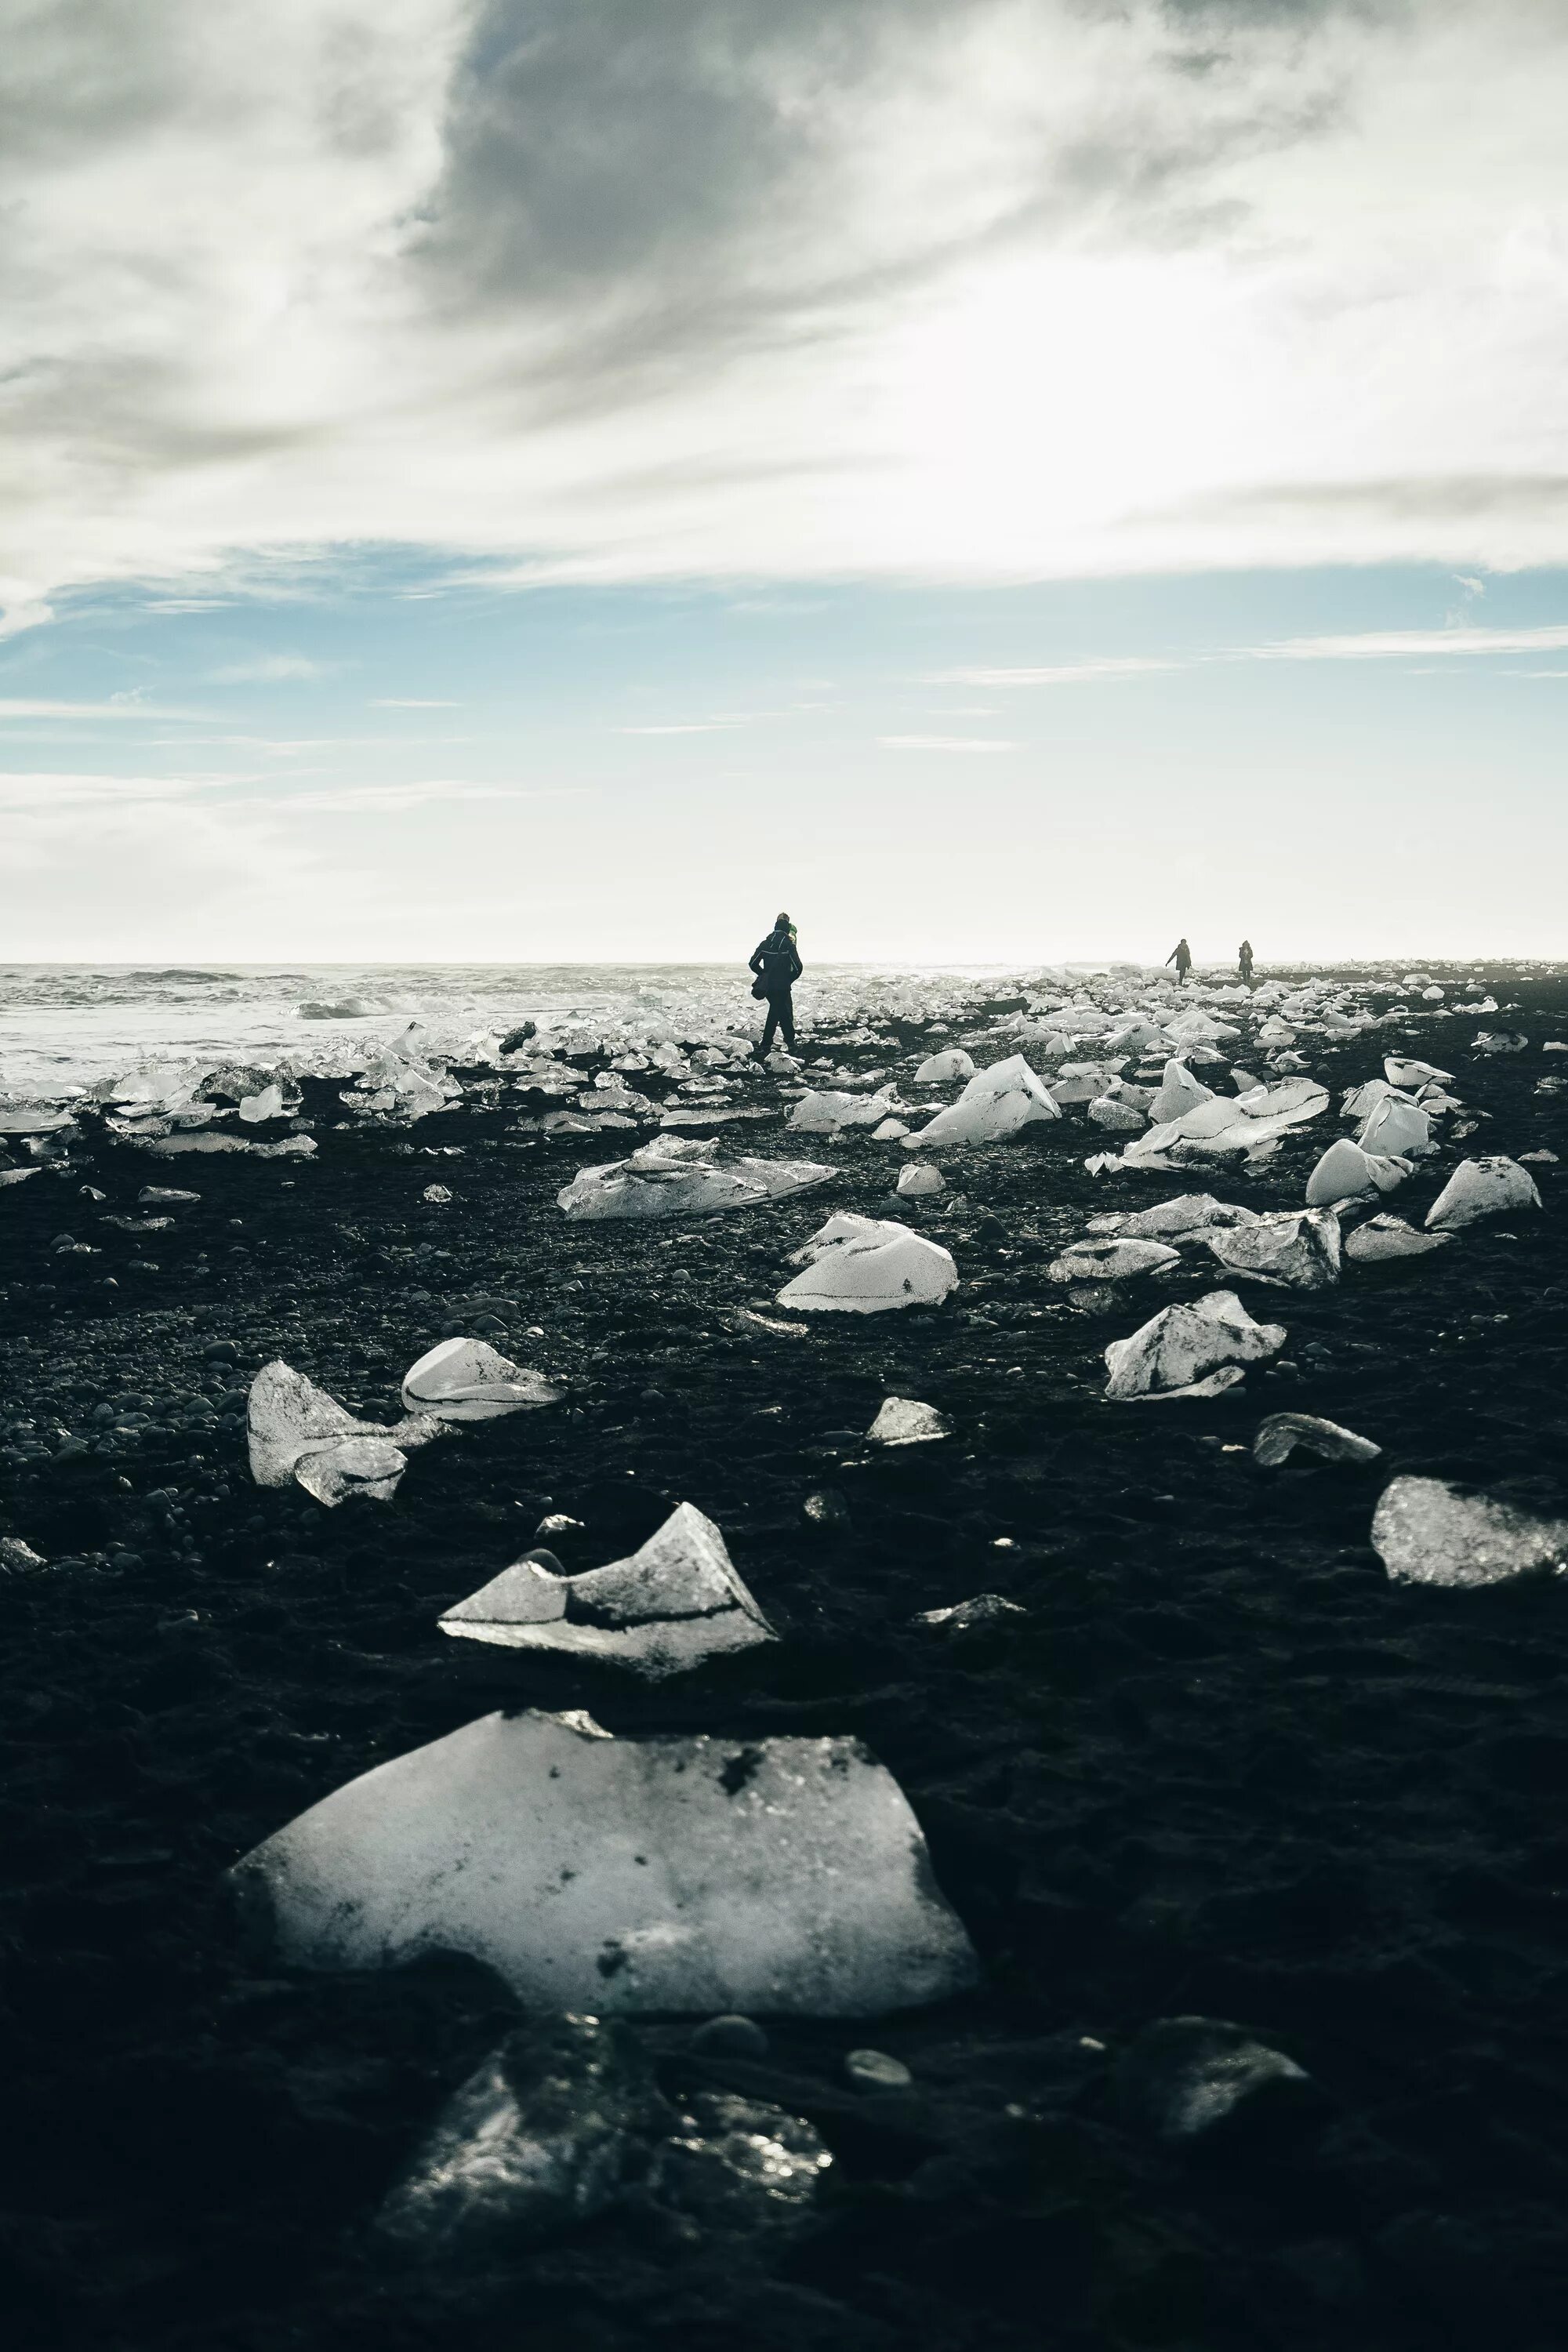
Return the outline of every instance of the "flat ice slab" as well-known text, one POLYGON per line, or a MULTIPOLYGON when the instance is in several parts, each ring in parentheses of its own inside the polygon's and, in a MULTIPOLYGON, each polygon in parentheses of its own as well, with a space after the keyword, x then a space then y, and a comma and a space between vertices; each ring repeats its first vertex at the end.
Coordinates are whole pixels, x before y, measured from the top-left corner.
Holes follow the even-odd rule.
POLYGON ((660 1218, 751 1208, 772 1199, 784 1198, 827 1181, 833 1171, 818 1163, 742 1158, 728 1167, 709 1160, 660 1162, 648 1153, 636 1159, 583 1170, 556 1197, 566 1216, 577 1221, 621 1218, 660 1218))
POLYGON ((330 1970, 390 1967, 436 1950, 462 1951, 495 1968, 528 2007, 550 2011, 870 2015, 947 1998, 975 1981, 978 1964, 963 1926, 935 1885, 922 1833, 893 1777, 853 1738, 611 1738, 588 1717, 531 1712, 487 1717, 352 1780, 244 1857, 230 1874, 279 1963, 330 1970))
POLYGON ((870 1220, 848 1212, 834 1215, 790 1261, 805 1268, 776 1295, 779 1305, 814 1311, 879 1312, 940 1300, 958 1284, 957 1269, 950 1252, 895 1220, 870 1220))
POLYGON ((408 1412, 432 1415, 443 1421, 477 1421, 559 1402, 563 1392, 537 1372, 518 1366, 480 1339, 455 1338, 443 1341, 419 1359, 403 1378, 402 1399, 408 1412))

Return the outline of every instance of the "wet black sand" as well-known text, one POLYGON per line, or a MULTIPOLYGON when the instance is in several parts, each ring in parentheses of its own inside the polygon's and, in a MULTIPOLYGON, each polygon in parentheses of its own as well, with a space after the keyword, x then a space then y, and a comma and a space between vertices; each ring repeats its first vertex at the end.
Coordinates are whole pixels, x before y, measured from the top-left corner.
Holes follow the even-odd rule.
MULTIPOLYGON (((1169 1299, 1221 1286, 1202 1265, 1101 1316, 1067 1307, 1043 1269, 1089 1213, 1205 1187, 1259 1206, 1294 1204, 1331 1117, 1250 1178, 1089 1179, 1083 1117, 946 1164, 968 1200, 909 1212, 956 1255, 963 1286, 943 1309, 771 1334, 733 1311, 770 1301, 786 1255, 837 1205, 886 1213, 896 1155, 861 1137, 830 1148, 838 1181, 791 1205, 689 1227, 565 1226, 552 1192, 611 1140, 519 1141, 511 1102, 428 1118, 404 1135, 352 1129, 329 1087, 308 1087, 319 1160, 163 1160, 105 1143, 65 1182, 45 1173, 4 1194, 3 1410, 90 1430, 97 1404, 142 1395, 159 1424, 131 1454, 1 1461, 1 1521, 58 1566, 2 1580, 5 1885, 0 2305, 23 2314, 15 2343, 302 2352, 330 2346, 769 2348, 1179 2347, 1181 2352, 1555 2346, 1568 2283, 1568 1593, 1552 1581, 1466 1596, 1391 1589, 1365 1538, 1387 1472, 1437 1471, 1563 1507, 1568 1248, 1545 1169, 1547 1212, 1308 1299, 1243 1287, 1255 1313, 1289 1325, 1288 1365, 1208 1405, 1107 1406, 1099 1349, 1169 1299), (984 1990, 943 2012, 850 2026, 779 2025, 768 2061, 707 2070, 814 2119, 837 2158, 816 2222, 785 2248, 681 2247, 624 2218, 439 2290, 384 2275, 354 2234, 437 2104, 504 2029, 507 1996, 463 1962, 336 1981, 268 1972, 239 1949, 220 1883, 236 1855, 352 1774, 502 1703, 589 1706, 611 1728, 858 1732, 901 1780, 986 1967, 984 1990), (549 1659, 489 1658, 435 1632, 438 1612, 517 1555, 547 1509, 587 1523, 557 1548, 574 1569, 629 1549, 682 1498, 711 1513, 786 1644, 649 1696, 549 1659), (518 1359, 566 1375, 570 1405, 464 1432, 415 1457, 395 1505, 330 1512, 251 1486, 234 1394, 277 1353, 352 1404, 390 1420, 401 1371, 482 1298, 518 1359), (1107 2094, 1109 2059, 1148 2018, 1187 2011, 1245 2020, 1310 2068, 1331 2102, 1321 2129, 1241 2158, 1176 2160, 1122 2129, 1107 2094), (1263 1410, 1324 1412, 1381 1442, 1384 1464, 1259 1473, 1244 1449, 1263 1410), (858 1437, 890 1391, 947 1410, 953 1441, 870 1462, 858 1437), (1027 1606, 1007 1633, 948 1642, 906 1621, 984 1590, 1027 1606), (133 1237, 98 1225, 150 1181, 200 1191, 172 1233, 133 1237), (916 2092, 862 2098, 842 2087, 842 2052, 868 2041, 908 2060, 916 2092), (847 1531, 809 1524, 803 1499, 827 1486, 847 1500, 847 1531), (61 1231, 103 1245, 99 1259, 51 1254, 61 1231)), ((1568 991, 1495 975, 1518 1014, 1422 1022, 1414 1042, 1490 1120, 1461 1150, 1568 1150, 1566 1098, 1534 1093, 1568 991), (1477 1025, 1528 1031, 1529 1053, 1475 1061, 1477 1025)), ((1397 1032, 1310 1055, 1333 1087, 1375 1074, 1397 1032)), ((672 2086, 700 2079, 674 2030, 658 2036, 672 2086)), ((1457 1151, 1391 1204, 1419 1217, 1457 1151)))

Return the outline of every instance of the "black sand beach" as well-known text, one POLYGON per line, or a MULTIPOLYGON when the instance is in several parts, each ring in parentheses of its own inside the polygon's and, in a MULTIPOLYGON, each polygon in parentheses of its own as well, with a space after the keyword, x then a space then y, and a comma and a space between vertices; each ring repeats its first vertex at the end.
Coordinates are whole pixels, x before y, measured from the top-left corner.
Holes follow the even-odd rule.
MULTIPOLYGON (((1545 1169, 1546 1213, 1477 1228, 1430 1259, 1353 1269, 1329 1292, 1244 1294, 1290 1333, 1283 1361, 1211 1403, 1108 1405, 1100 1350, 1163 1303, 1219 1286, 1212 1265, 1099 1312, 1068 1304, 1044 1267, 1090 1214, 1203 1187, 1257 1207, 1293 1205, 1337 1118, 1298 1132, 1261 1171, 1094 1180, 1083 1113, 948 1160, 948 1195, 891 1206, 897 1159, 861 1132, 831 1146, 836 1181, 795 1202, 690 1224, 567 1226, 553 1193, 612 1139, 521 1137, 508 1091, 395 1130, 351 1126, 331 1084, 306 1082, 317 1160, 155 1159, 100 1138, 66 1181, 45 1173, 5 1193, 0 1524, 52 1564, 0 1579, 5 1787, 3 2304, 25 2315, 10 2341, 131 2352, 325 2352, 325 2347, 926 2352, 1238 2352, 1554 2347, 1568 2288, 1568 1592, 1552 1578, 1468 1594, 1392 1586, 1366 1538, 1387 1475, 1430 1471, 1561 1510, 1568 1416, 1568 1244, 1545 1169), (267 1969, 243 1948, 222 1885, 237 1856, 347 1778, 498 1706, 586 1706, 615 1732, 858 1733, 900 1779, 985 1967, 982 1989, 941 2011, 851 2024, 773 2023, 765 2060, 696 2059, 684 2024, 645 2029, 668 2086, 749 2090, 815 2122, 836 2158, 815 2219, 778 2243, 675 2242, 627 2214, 454 2283, 389 2274, 358 2233, 423 2128, 513 2014, 504 1989, 463 1960, 339 1979, 267 1969), (526 1548, 546 1512, 584 1523, 553 1545, 571 1570, 629 1550, 681 1499, 711 1515, 784 1643, 647 1693, 567 1664, 447 1641, 435 1620, 526 1548), (465 1430, 416 1455, 391 1507, 257 1491, 245 1464, 243 1391, 279 1354, 358 1412, 391 1421, 406 1365, 457 1330, 564 1379, 565 1405, 465 1430), (1119 2117, 1109 2070, 1141 2025, 1184 2011, 1244 2021, 1310 2071, 1321 2114, 1276 2140, 1192 2159, 1163 2154, 1119 2117), (767 1329, 787 1255, 837 1207, 904 1217, 953 1250, 963 1286, 941 1308, 767 1329), (1378 1464, 1258 1469, 1248 1448, 1262 1412, 1322 1412, 1381 1444, 1378 1464), (952 1440, 872 1459, 861 1437, 887 1393, 921 1398, 952 1416, 952 1440), (949 1640, 909 1619, 985 1591, 1024 1605, 1006 1628, 949 1640), (151 1181, 200 1192, 170 1231, 137 1236, 103 1225, 151 1181), (914 2090, 863 2095, 844 2086, 842 2053, 868 2042, 908 2062, 914 2090), (132 1454, 94 1452, 92 1433, 136 1395, 153 1420, 132 1454), (49 1424, 49 1452, 27 1459, 7 1433, 19 1415, 49 1424), (847 1527, 808 1521, 808 1494, 839 1492, 847 1527), (64 1231, 103 1255, 54 1253, 64 1231)), ((1447 1067, 1486 1124, 1425 1168, 1390 1205, 1417 1220, 1461 1151, 1568 1150, 1568 1095, 1536 1093, 1568 986, 1485 974, 1529 1051, 1478 1059, 1473 1013, 1412 1023, 1410 1050, 1447 1067)), ((1310 1055, 1332 1090, 1374 1075, 1405 1033, 1384 1029, 1310 1055)))

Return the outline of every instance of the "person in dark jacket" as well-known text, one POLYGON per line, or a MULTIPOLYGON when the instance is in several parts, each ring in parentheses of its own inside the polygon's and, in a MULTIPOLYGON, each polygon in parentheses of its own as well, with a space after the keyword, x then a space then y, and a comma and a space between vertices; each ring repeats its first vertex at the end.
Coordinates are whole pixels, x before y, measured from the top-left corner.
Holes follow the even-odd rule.
POLYGON ((795 928, 786 913, 780 912, 771 931, 757 946, 748 966, 757 977, 752 993, 766 999, 768 1010, 761 1043, 754 1050, 756 1059, 764 1060, 772 1048, 776 1032, 782 1029, 785 1047, 793 1048, 795 1041, 792 989, 804 970, 796 950, 795 928))
POLYGON ((1238 950, 1238 967, 1240 978, 1243 983, 1250 985, 1253 977, 1254 953, 1250 941, 1244 939, 1238 950))
POLYGON ((1167 964, 1173 962, 1176 966, 1179 985, 1184 983, 1187 973, 1191 968, 1193 960, 1188 941, 1184 935, 1170 956, 1165 960, 1167 964))

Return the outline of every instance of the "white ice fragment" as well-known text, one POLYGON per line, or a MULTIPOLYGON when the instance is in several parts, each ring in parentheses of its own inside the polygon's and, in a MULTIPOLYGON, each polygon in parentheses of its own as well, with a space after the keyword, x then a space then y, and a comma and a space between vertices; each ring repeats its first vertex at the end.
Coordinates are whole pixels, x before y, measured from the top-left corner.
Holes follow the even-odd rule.
POLYGON ((1387 1082, 1402 1091, 1426 1082, 1447 1085, 1452 1082, 1453 1074, 1420 1060, 1393 1055, 1385 1056, 1384 1066, 1387 1082))
POLYGON ((1180 1060, 1171 1059, 1165 1063, 1162 1083, 1150 1108, 1150 1119, 1152 1125, 1173 1120, 1195 1108, 1202 1103, 1214 1099, 1213 1091, 1194 1076, 1188 1067, 1180 1060))
POLYGON ((562 1392, 537 1372, 519 1367, 481 1339, 451 1337, 426 1352, 405 1373, 402 1385, 402 1399, 407 1412, 430 1415, 442 1421, 478 1421, 560 1402, 562 1392))
POLYGON ((958 1047, 941 1051, 928 1057, 914 1073, 917 1084, 940 1084, 958 1080, 967 1080, 974 1075, 974 1063, 968 1053, 958 1047))
POLYGON ((1209 1232, 1204 1236, 1213 1255, 1228 1273, 1279 1286, 1312 1290, 1327 1287, 1340 1279, 1342 1249, 1340 1227, 1333 1214, 1322 1207, 1263 1215, 1246 1226, 1209 1232))
POLYGON ((1328 1206, 1371 1193, 1387 1193, 1405 1180, 1410 1171, 1405 1162, 1369 1153, 1347 1139, 1339 1139, 1328 1148, 1314 1167, 1308 1181, 1305 1198, 1309 1207, 1328 1206))
POLYGON ((557 1196, 558 1205, 574 1221, 616 1218, 661 1218, 749 1208, 773 1199, 781 1199, 826 1181, 833 1172, 828 1167, 807 1161, 771 1161, 743 1157, 725 1167, 708 1158, 660 1166, 643 1152, 630 1160, 583 1170, 557 1196))
POLYGON ((1048 1279, 1058 1284, 1101 1281, 1116 1283, 1180 1263, 1180 1252, 1165 1244, 1124 1236, 1075 1242, 1047 1268, 1048 1279))
POLYGON ((1379 1500, 1370 1537, 1392 1580, 1464 1588, 1483 1587, 1550 1566, 1562 1573, 1568 1552, 1568 1520, 1543 1517, 1482 1493, 1468 1492, 1443 1479, 1401 1475, 1391 1481, 1379 1500))
POLYGON ((1430 1145, 1431 1132, 1429 1115, 1412 1100, 1390 1092, 1372 1108, 1363 1122, 1357 1139, 1363 1150, 1384 1157, 1402 1156, 1425 1152, 1430 1145))
POLYGON ((1451 1231, 1493 1216, 1541 1205, 1541 1196, 1532 1176, 1516 1161, 1503 1155, 1460 1161, 1424 1222, 1429 1231, 1451 1231))
POLYGON ((550 1649, 625 1667, 650 1681, 662 1680, 717 1654, 735 1653, 777 1638, 730 1559, 720 1528, 693 1506, 682 1503, 635 1554, 597 1570, 565 1578, 532 1557, 517 1562, 440 1618, 441 1631, 450 1635, 504 1647, 550 1649))
POLYGON ((252 1382, 247 1402, 247 1446, 251 1473, 259 1486, 279 1487, 295 1481, 330 1508, 355 1492, 381 1500, 390 1499, 406 1465, 406 1454, 438 1433, 438 1423, 420 1416, 386 1429, 357 1420, 326 1392, 279 1359, 264 1366, 252 1382))
POLYGON ((1234 1293, 1216 1290, 1195 1302, 1167 1307, 1128 1339, 1110 1342, 1104 1351, 1109 1374, 1106 1396, 1113 1401, 1220 1393, 1244 1378, 1243 1366, 1277 1355, 1288 1337, 1283 1327, 1256 1324, 1234 1293))
POLYGON ((951 1434, 951 1425, 946 1417, 933 1407, 914 1400, 890 1396, 885 1400, 867 1434, 868 1441, 890 1447, 940 1440, 951 1434))
POLYGON ((1032 1122, 1060 1118, 1059 1108, 1024 1057, 1017 1054, 978 1073, 966 1085, 957 1102, 940 1112, 922 1130, 908 1139, 910 1149, 939 1142, 951 1145, 977 1144, 1004 1139, 1032 1122))
POLYGON ((1446 1245, 1453 1237, 1447 1234, 1422 1234, 1394 1213, 1379 1213, 1355 1228, 1344 1238, 1344 1254, 1355 1263, 1379 1263, 1422 1255, 1446 1245))
POLYGON ((1148 1123, 1145 1114, 1125 1097, 1106 1093, 1088 1103, 1087 1115, 1089 1121, 1110 1130, 1129 1132, 1142 1130, 1148 1123))
POLYGON ((900 1171, 896 1188, 898 1194, 902 1197, 915 1197, 934 1195, 945 1190, 945 1180, 941 1171, 934 1166, 910 1163, 900 1171))
POLYGON ((1222 1202, 1211 1194, 1185 1194, 1124 1216, 1119 1230, 1130 1237, 1176 1240, 1213 1228, 1234 1226, 1256 1222, 1258 1213, 1243 1205, 1222 1202))
POLYGON ((777 1294, 777 1304, 815 1311, 879 1312, 941 1300, 959 1281, 952 1254, 896 1221, 879 1221, 843 1212, 830 1219, 790 1261, 805 1269, 777 1294))
POLYGON ((1254 1436, 1253 1455, 1262 1467, 1280 1467, 1299 1446, 1326 1460, 1366 1462, 1380 1457, 1382 1447, 1331 1421, 1313 1415, 1286 1412, 1265 1416, 1254 1436))
POLYGON ((1010 1618, 1026 1616, 1028 1612, 1020 1605, 994 1593, 982 1593, 962 1602, 920 1613, 910 1621, 914 1624, 942 1629, 951 1633, 961 1633, 1005 1622, 1010 1618))
POLYGON ((935 1885, 921 1832, 893 1778, 852 1738, 608 1738, 592 1720, 531 1712, 490 1715, 352 1780, 245 1856, 231 1874, 281 1964, 342 1970, 389 1966, 437 1950, 461 1951, 495 1969, 531 2010, 627 2013, 863 2015, 935 2001, 973 1983, 978 1966, 963 1928, 935 1885))
POLYGON ((285 1108, 283 1090, 280 1084, 274 1081, 256 1095, 243 1097, 238 1105, 238 1115, 241 1120, 252 1124, 264 1122, 283 1116, 285 1108))

